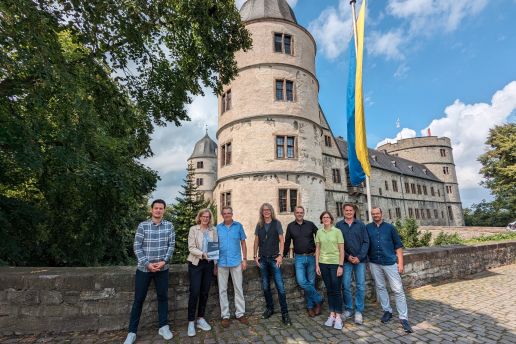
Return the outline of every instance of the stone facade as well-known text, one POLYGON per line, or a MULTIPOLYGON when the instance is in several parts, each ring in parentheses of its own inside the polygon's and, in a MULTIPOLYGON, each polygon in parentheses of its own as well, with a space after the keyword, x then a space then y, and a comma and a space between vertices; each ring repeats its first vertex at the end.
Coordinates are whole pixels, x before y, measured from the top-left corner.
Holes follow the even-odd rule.
MULTIPOLYGON (((347 170, 347 142, 342 138, 334 135, 318 102, 319 86, 315 71, 316 44, 311 34, 297 23, 295 16, 285 0, 249 0, 242 6, 241 15, 253 39, 253 48, 248 51, 235 54, 240 73, 230 84, 225 86, 219 98, 217 141, 218 146, 212 154, 215 158, 216 176, 211 189, 205 191, 206 197, 214 200, 220 210, 226 203, 233 207, 236 220, 242 223, 248 236, 248 247, 251 248, 260 205, 265 202, 273 204, 284 227, 293 219, 292 208, 296 203, 306 208, 306 219, 319 223, 319 214, 326 209, 338 217, 342 216, 340 207, 342 203, 350 202, 358 205, 360 218, 367 219, 365 187, 350 185, 347 170), (289 94, 287 82, 291 85, 293 91, 289 94), (283 82, 282 88, 278 89, 278 82, 283 82)), ((382 206, 387 222, 412 217, 422 225, 463 225, 462 209, 449 138, 424 137, 400 141, 397 149, 387 145, 369 152, 372 167, 371 186, 372 205, 382 206), (446 150, 445 157, 438 156, 443 146, 446 150), (441 171, 445 165, 448 169, 445 176, 441 171)), ((199 176, 205 172, 198 170, 199 176)))
MULTIPOLYGON (((130 310, 134 294, 134 267, 113 267, 77 268, 56 268, 52 267, 36 268, 14 267, 0 267, 0 335, 25 334, 47 332, 100 331, 127 329, 130 310)), ((402 276, 405 288, 414 288, 433 283, 446 282, 499 266, 516 263, 516 241, 511 242, 483 244, 474 246, 460 246, 407 249, 404 256, 405 272, 402 276)), ((175 324, 186 321, 187 313, 189 282, 187 265, 171 265, 169 285, 169 320, 175 324)), ((264 305, 259 272, 253 261, 249 263, 248 268, 245 272, 243 285, 246 302, 246 313, 254 316, 262 313, 264 305)), ((285 259, 282 268, 289 310, 304 310, 305 304, 302 290, 296 283, 294 265, 292 259, 285 259)), ((156 326, 157 306, 153 283, 143 308, 140 327, 156 326)), ((216 278, 211 289, 207 309, 208 320, 218 319, 220 313, 216 278)), ((370 275, 367 272, 367 299, 374 299, 374 289, 370 275)), ((232 287, 230 283, 230 306, 233 313, 232 287)), ((318 278, 318 289, 323 289, 323 282, 318 278)), ((274 298, 277 293, 273 290, 274 298)))

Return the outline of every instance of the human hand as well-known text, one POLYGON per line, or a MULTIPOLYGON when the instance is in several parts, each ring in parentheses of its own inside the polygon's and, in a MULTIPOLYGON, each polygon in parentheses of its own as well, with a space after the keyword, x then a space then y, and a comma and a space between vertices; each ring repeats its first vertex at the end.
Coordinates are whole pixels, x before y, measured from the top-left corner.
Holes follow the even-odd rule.
POLYGON ((403 274, 404 270, 404 266, 402 265, 398 265, 398 270, 399 274, 403 274))
POLYGON ((242 260, 241 267, 244 272, 247 268, 247 262, 246 260, 242 260))
POLYGON ((280 254, 279 256, 275 258, 276 262, 276 266, 279 268, 281 266, 283 257, 280 254))
POLYGON ((343 269, 342 267, 338 267, 337 272, 337 277, 339 277, 343 275, 343 269))
POLYGON ((261 266, 260 262, 259 261, 259 257, 256 256, 254 259, 255 262, 257 267, 260 268, 261 266))
POLYGON ((317 263, 316 268, 316 274, 319 276, 321 276, 321 273, 319 265, 317 263))

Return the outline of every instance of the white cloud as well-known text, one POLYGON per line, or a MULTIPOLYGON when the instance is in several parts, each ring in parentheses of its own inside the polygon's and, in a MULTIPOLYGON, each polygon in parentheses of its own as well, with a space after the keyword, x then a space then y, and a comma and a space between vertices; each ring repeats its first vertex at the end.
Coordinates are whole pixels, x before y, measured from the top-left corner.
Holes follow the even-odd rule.
POLYGON ((458 0, 448 1, 426 0, 390 0, 387 6, 387 10, 390 15, 401 19, 408 20, 410 27, 410 35, 421 34, 427 35, 440 29, 450 32, 456 29, 464 18, 475 15, 485 8, 487 4, 487 0, 458 0))
POLYGON ((205 96, 200 96, 194 97, 193 102, 186 107, 191 120, 188 122, 182 122, 182 126, 176 128, 172 123, 165 127, 157 127, 152 135, 151 147, 155 155, 141 162, 157 171, 161 178, 152 197, 159 197, 164 199, 169 202, 177 196, 177 192, 180 190, 181 180, 186 173, 187 161, 193 150, 195 143, 205 135, 206 125, 210 136, 214 141, 217 128, 217 97, 209 90, 204 89, 205 96))
POLYGON ((333 59, 337 57, 346 50, 351 35, 352 25, 352 17, 347 0, 340 0, 338 8, 330 7, 324 10, 317 19, 309 23, 308 29, 314 37, 318 45, 318 47, 326 57, 333 59))
MULTIPOLYGON (((490 104, 485 103, 465 104, 458 99, 444 110, 445 117, 433 120, 429 126, 433 135, 451 137, 457 173, 460 186, 465 188, 478 186, 481 179, 479 172, 481 166, 477 159, 485 150, 485 144, 490 128, 507 122, 512 113, 516 110, 516 81, 512 81, 501 90, 497 91, 493 96, 490 104)), ((424 134, 427 129, 420 131, 424 134)))
MULTIPOLYGON (((516 114, 516 81, 512 81, 502 89, 495 92, 490 104, 484 103, 466 104, 458 100, 445 108, 443 117, 434 120, 425 128, 421 130, 421 135, 426 135, 429 127, 432 135, 450 137, 452 144, 455 166, 460 189, 468 195, 468 199, 462 199, 467 207, 472 203, 477 203, 489 194, 479 185, 481 178, 479 171, 482 165, 476 160, 486 149, 485 143, 490 129, 497 125, 506 123, 516 114), (480 196, 474 198, 475 193, 480 196)), ((395 142, 401 138, 416 137, 416 131, 405 128, 393 139, 387 138, 378 143, 377 147, 385 143, 395 142)))
POLYGON ((405 63, 401 63, 403 64, 400 64, 394 74, 394 77, 397 79, 405 79, 410 69, 405 63))
POLYGON ((400 30, 393 30, 386 33, 377 32, 377 31, 371 33, 370 38, 366 45, 368 52, 373 55, 384 56, 389 60, 400 60, 404 58, 404 56, 401 51, 401 46, 404 42, 404 33, 400 30))
MULTIPOLYGON (((236 6, 239 10, 240 9, 244 2, 248 1, 246 0, 236 0, 236 6)), ((292 8, 295 7, 298 1, 299 0, 287 0, 287 1, 292 8)))
POLYGON ((401 139, 404 139, 416 137, 416 131, 412 129, 408 128, 403 128, 396 136, 395 138, 386 138, 383 140, 377 143, 376 148, 377 148, 382 145, 388 143, 394 143, 401 139))

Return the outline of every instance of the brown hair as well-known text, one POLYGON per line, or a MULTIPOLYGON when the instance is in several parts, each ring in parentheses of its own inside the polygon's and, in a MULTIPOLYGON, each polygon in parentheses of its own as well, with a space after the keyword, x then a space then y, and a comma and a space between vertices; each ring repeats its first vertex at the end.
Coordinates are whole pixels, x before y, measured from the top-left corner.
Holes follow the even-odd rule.
POLYGON ((334 218, 332 214, 328 211, 323 211, 320 216, 320 220, 322 224, 323 223, 322 219, 324 215, 329 215, 330 219, 331 217, 331 222, 333 225, 334 219, 334 218))

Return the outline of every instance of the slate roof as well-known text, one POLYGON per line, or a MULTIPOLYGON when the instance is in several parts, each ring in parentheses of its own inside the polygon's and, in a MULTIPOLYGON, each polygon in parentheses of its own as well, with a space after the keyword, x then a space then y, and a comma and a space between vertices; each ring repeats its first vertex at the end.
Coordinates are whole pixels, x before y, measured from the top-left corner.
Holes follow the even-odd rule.
POLYGON ((217 144, 209 137, 208 133, 206 133, 205 136, 196 143, 192 154, 189 159, 195 158, 208 157, 216 157, 217 148, 217 144))
MULTIPOLYGON (((403 175, 415 177, 429 180, 442 182, 439 178, 434 175, 425 165, 412 161, 377 150, 369 148, 368 151, 371 167, 387 170, 396 173, 400 173, 403 175)), ((343 158, 348 160, 348 143, 341 137, 336 137, 335 139, 343 158)))
POLYGON ((286 0, 247 0, 242 6, 240 10, 240 14, 243 21, 248 21, 256 19, 267 18, 278 18, 287 20, 293 22, 297 24, 297 20, 293 11, 289 5, 286 0))

